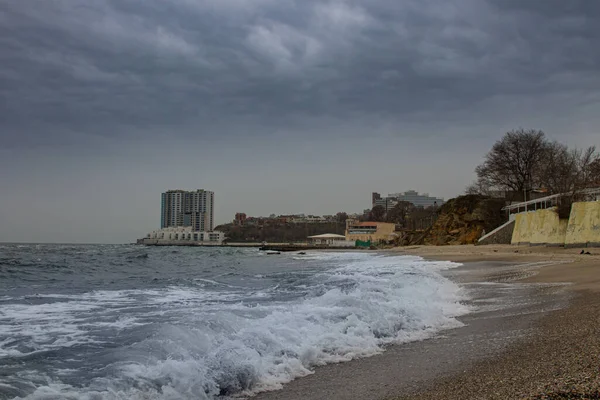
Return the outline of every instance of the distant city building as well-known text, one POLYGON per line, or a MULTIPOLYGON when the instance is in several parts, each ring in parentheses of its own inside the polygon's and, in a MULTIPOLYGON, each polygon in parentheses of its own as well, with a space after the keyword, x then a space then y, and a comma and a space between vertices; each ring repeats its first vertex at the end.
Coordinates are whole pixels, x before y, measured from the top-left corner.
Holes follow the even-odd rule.
POLYGON ((376 202, 376 201, 381 199, 381 195, 380 194, 376 192, 372 192, 372 202, 370 203, 375 204, 376 202))
POLYGON ((327 221, 324 217, 311 215, 305 216, 303 215, 292 220, 293 223, 326 223, 327 221))
POLYGON ((433 206, 439 206, 444 203, 444 199, 430 196, 427 193, 421 194, 413 190, 402 193, 389 194, 387 197, 381 197, 378 193, 372 192, 372 206, 382 206, 385 210, 387 212, 397 205, 400 201, 408 202, 414 205, 414 206, 427 208, 433 206))
POLYGON ((435 205, 439 206, 444 203, 444 199, 430 196, 428 193, 420 194, 414 190, 410 190, 403 193, 389 194, 388 196, 396 199, 399 201, 404 201, 409 202, 418 207, 430 207, 435 205))
POLYGON ((161 228, 176 227, 191 227, 195 231, 212 231, 214 226, 214 192, 199 189, 195 191, 171 190, 161 194, 161 228))
POLYGON ((260 225, 258 226, 277 224, 315 224, 336 222, 337 220, 336 216, 332 215, 320 216, 300 214, 282 215, 277 216, 273 213, 268 217, 249 217, 244 213, 236 213, 233 224, 237 226, 248 225, 260 225))
POLYGON ((380 198, 376 200, 373 204, 373 207, 378 206, 382 206, 385 210, 387 212, 393 208, 399 203, 398 199, 391 197, 386 197, 384 198, 380 198))
POLYGON ((247 217, 245 213, 237 213, 236 212, 234 222, 233 220, 234 225, 238 226, 242 226, 246 224, 245 223, 247 219, 247 217))

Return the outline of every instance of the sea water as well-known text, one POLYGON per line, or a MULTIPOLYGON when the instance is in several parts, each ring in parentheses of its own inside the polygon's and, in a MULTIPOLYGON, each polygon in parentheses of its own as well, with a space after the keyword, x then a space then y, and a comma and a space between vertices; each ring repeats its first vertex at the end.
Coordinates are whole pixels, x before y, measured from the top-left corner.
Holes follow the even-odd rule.
POLYGON ((418 257, 368 252, 316 252, 268 255, 255 249, 170 247, 149 248, 129 245, 0 245, 0 398, 61 399, 202 399, 237 397, 281 388, 282 384, 314 372, 316 366, 375 355, 385 350, 385 345, 424 339, 443 329, 461 326, 456 317, 468 311, 462 302, 466 297, 460 287, 440 274, 442 270, 455 267, 454 263, 426 261, 418 257))

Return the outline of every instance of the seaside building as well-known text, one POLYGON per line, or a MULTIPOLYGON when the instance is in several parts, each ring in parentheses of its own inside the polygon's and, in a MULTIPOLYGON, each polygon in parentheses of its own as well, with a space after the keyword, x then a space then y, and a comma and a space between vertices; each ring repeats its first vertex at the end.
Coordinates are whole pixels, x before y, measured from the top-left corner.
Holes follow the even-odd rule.
POLYGON ((355 220, 346 220, 346 230, 345 234, 346 240, 353 241, 358 241, 376 243, 382 241, 387 242, 396 238, 395 227, 395 223, 375 222, 359 222, 355 220))
POLYGON ((316 246, 333 247, 341 247, 350 248, 355 247, 355 241, 346 240, 346 236, 342 235, 328 233, 319 235, 308 236, 308 239, 311 244, 316 246))
POLYGON ((161 194, 161 228, 176 227, 191 227, 196 231, 212 231, 214 226, 214 192, 200 189, 195 191, 174 190, 170 190, 161 194))
POLYGON ((181 227, 169 227, 154 231, 150 233, 142 240, 142 244, 159 245, 198 244, 221 245, 225 239, 225 232, 215 231, 206 232, 202 231, 198 231, 189 226, 185 227, 179 226, 181 227))

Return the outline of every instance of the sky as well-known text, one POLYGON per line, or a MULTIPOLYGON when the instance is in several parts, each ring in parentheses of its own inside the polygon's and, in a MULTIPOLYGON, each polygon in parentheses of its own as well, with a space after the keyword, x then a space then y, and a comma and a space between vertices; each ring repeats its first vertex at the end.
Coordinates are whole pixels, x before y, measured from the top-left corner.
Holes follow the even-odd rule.
POLYGON ((256 216, 269 214, 359 212, 370 207, 371 192, 392 193, 412 189, 446 199, 459 195, 474 178, 474 170, 497 139, 510 129, 542 129, 549 137, 577 147, 600 145, 600 2, 585 0, 188 0, 31 0, 0 2, 0 242, 128 243, 160 227, 160 193, 169 189, 203 189, 215 191, 217 223, 229 222, 237 211, 256 216))

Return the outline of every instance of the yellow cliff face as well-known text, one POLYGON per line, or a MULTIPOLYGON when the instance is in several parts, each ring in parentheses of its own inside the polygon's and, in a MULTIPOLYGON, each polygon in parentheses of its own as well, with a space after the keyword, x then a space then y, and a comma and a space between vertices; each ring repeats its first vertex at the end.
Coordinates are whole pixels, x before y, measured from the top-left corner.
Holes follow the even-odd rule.
POLYGON ((574 203, 571 212, 565 240, 565 245, 569 246, 580 245, 600 246, 600 201, 593 202, 582 202, 574 203))
POLYGON ((567 220, 560 220, 555 208, 540 210, 533 212, 522 213, 516 216, 515 226, 511 244, 535 244, 558 245, 564 245, 568 222, 567 220))

